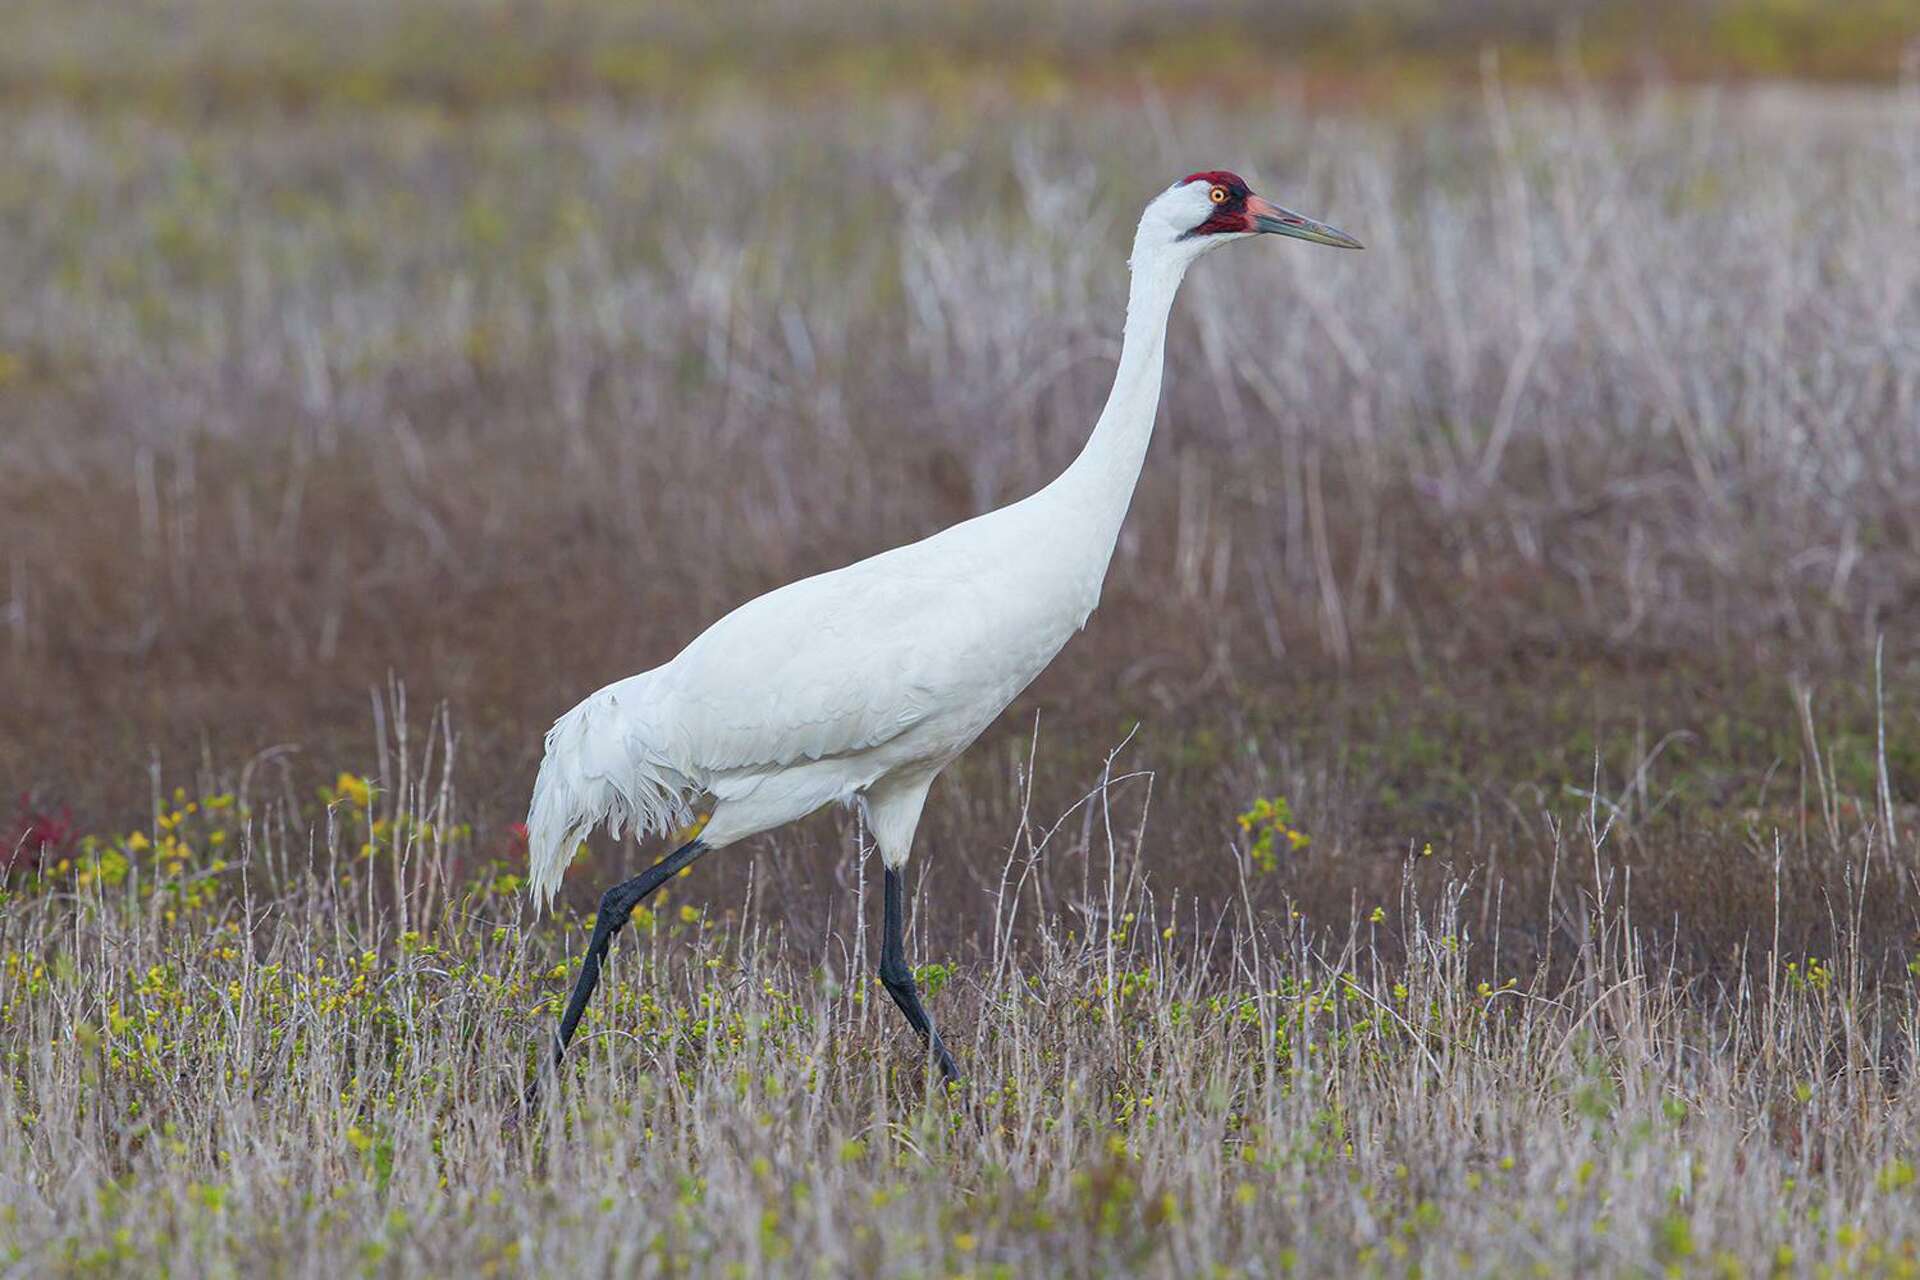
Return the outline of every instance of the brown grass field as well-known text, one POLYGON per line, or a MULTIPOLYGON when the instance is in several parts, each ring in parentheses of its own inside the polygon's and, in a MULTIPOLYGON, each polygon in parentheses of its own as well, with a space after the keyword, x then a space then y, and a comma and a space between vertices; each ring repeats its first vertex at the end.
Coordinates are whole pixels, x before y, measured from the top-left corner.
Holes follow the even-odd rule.
POLYGON ((1902 5, 1579 5, 1584 35, 1511 4, 1435 29, 1417 6, 1064 5, 1049 22, 1018 6, 870 24, 841 0, 784 0, 753 26, 724 7, 414 3, 335 25, 312 3, 28 4, 0 58, 0 1272, 9 1275, 1912 1275, 1920 1272, 1920 650, 1920 22, 1902 5), (852 813, 830 812, 704 861, 629 929, 550 1105, 516 1109, 604 888, 658 851, 596 837, 550 918, 526 909, 518 829, 546 723, 594 686, 662 661, 735 602, 1029 493, 1073 456, 1106 394, 1138 206, 1180 173, 1218 165, 1362 238, 1364 255, 1260 244, 1198 267, 1175 313, 1161 426, 1098 613, 1056 664, 935 788, 913 859, 910 952, 970 1084, 943 1095, 875 982, 878 866, 852 813))

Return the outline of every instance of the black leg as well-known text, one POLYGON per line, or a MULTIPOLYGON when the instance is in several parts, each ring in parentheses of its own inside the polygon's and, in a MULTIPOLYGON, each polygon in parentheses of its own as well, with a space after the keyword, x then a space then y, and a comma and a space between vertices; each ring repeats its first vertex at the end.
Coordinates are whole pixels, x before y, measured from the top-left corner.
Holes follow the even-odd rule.
POLYGON ((553 1062, 558 1066, 596 987, 611 939, 627 922, 633 910, 667 881, 706 851, 706 846, 695 840, 681 847, 642 873, 609 889, 600 900, 594 929, 583 965, 557 1032, 553 1062))
POLYGON ((901 880, 898 871, 889 867, 885 872, 883 948, 879 974, 885 986, 913 1029, 927 1046, 941 1069, 944 1079, 950 1083, 960 1080, 960 1073, 920 1002, 911 969, 905 963, 903 942, 904 926, 901 897, 901 880))

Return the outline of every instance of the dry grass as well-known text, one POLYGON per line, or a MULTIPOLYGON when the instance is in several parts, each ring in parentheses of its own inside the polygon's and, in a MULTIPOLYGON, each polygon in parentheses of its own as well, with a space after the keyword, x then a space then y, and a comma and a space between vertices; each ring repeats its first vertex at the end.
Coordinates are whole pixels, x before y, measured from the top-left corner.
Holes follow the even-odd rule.
POLYGON ((970 87, 822 104, 726 96, 680 113, 614 94, 351 94, 311 109, 27 87, 0 116, 0 794, 27 793, 0 921, 0 1246, 14 1271, 598 1273, 613 1270, 1244 1273, 1912 1270, 1916 740, 1912 737, 1920 405, 1920 100, 1914 92, 1485 92, 1421 114, 1309 114, 1283 91, 1235 104, 1140 92, 1039 112, 970 87), (744 595, 913 537, 1034 488, 1079 447, 1107 386, 1132 212, 1157 185, 1200 164, 1236 166, 1273 195, 1357 232, 1367 255, 1243 248, 1198 270, 1175 317, 1163 427, 1094 625, 936 791, 919 841, 912 950, 976 1082, 967 1101, 928 1097, 918 1056, 870 985, 860 832, 831 814, 705 863, 629 938, 552 1112, 502 1128, 602 883, 644 851, 606 848, 577 867, 558 921, 522 916, 515 837, 542 725, 587 688, 661 660, 744 595), (1275 799, 1310 841, 1260 840, 1275 799))
POLYGON ((1757 981, 1703 987, 1647 946, 1604 817, 1592 812, 1559 847, 1570 976, 1511 965, 1473 920, 1479 888, 1427 854, 1408 860, 1398 895, 1331 921, 1255 905, 1258 859, 1236 859, 1247 892, 1218 911, 1146 888, 1141 781, 1097 778, 1084 811, 1016 831, 990 888, 959 903, 992 921, 994 941, 970 963, 919 968, 973 1084, 942 1096, 874 980, 861 941, 866 857, 845 918, 823 937, 788 930, 760 878, 746 907, 715 917, 670 890, 636 918, 553 1104, 516 1123, 518 1093, 564 993, 581 932, 527 921, 514 877, 457 880, 451 856, 472 839, 445 802, 429 748, 394 792, 341 778, 317 849, 283 803, 231 792, 166 799, 152 834, 90 841, 58 892, 12 898, 0 914, 0 995, 10 1087, 0 1093, 0 1244, 20 1274, 539 1274, 804 1272, 980 1275, 1221 1274, 1911 1274, 1919 1241, 1912 986, 1874 981, 1857 946, 1859 901, 1838 902, 1833 951, 1791 958, 1756 939, 1757 981))

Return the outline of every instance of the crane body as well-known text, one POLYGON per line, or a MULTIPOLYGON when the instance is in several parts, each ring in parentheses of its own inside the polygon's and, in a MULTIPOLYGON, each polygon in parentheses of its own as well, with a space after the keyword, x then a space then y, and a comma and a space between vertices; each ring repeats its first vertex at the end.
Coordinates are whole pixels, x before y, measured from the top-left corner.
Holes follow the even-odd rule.
MULTIPOLYGON (((683 824, 692 798, 704 791, 715 803, 700 841, 715 849, 796 819, 832 801, 864 801, 882 859, 895 867, 906 860, 920 801, 937 772, 957 757, 1052 659, 1096 604, 1102 563, 1083 553, 1075 564, 1032 554, 1033 540, 1045 537, 1046 513, 1031 500, 847 567, 801 580, 744 604, 709 627, 671 662, 598 691, 556 724, 547 750, 594 790, 560 811, 577 826, 598 808, 646 831, 683 824)), ((558 859, 534 864, 536 889, 551 893, 562 867, 558 859)), ((570 850, 576 831, 533 845, 536 850, 570 850)))
POLYGON ((1231 173, 1211 170, 1176 183, 1148 206, 1136 235, 1124 338, 1113 389, 1085 448, 1058 479, 1022 500, 843 568, 794 582, 743 604, 710 626, 668 663, 597 690, 558 720, 549 733, 529 816, 530 888, 537 901, 549 902, 581 840, 602 821, 613 835, 663 833, 686 825, 699 795, 713 798, 712 816, 695 840, 603 896, 588 954, 557 1036, 556 1061, 579 1023, 611 938, 642 899, 697 857, 840 801, 862 805, 887 874, 881 977, 949 1080, 958 1072, 921 1006, 903 957, 899 875, 932 782, 1055 657, 1095 608, 1151 436, 1160 393, 1166 325, 1173 300, 1190 263, 1220 243, 1267 231, 1357 249, 1351 237, 1263 201, 1231 173))

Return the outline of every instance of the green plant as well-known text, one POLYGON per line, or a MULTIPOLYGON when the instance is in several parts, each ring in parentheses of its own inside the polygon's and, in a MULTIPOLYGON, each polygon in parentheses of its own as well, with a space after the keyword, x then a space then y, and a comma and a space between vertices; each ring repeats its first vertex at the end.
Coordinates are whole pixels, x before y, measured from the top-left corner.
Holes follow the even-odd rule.
POLYGON ((1263 873, 1271 873, 1277 870, 1279 846, 1283 845, 1288 852, 1297 852, 1310 844, 1310 837, 1295 826, 1291 806, 1284 796, 1256 799, 1251 808, 1238 815, 1236 821, 1242 832, 1252 838, 1247 853, 1254 866, 1263 873))

